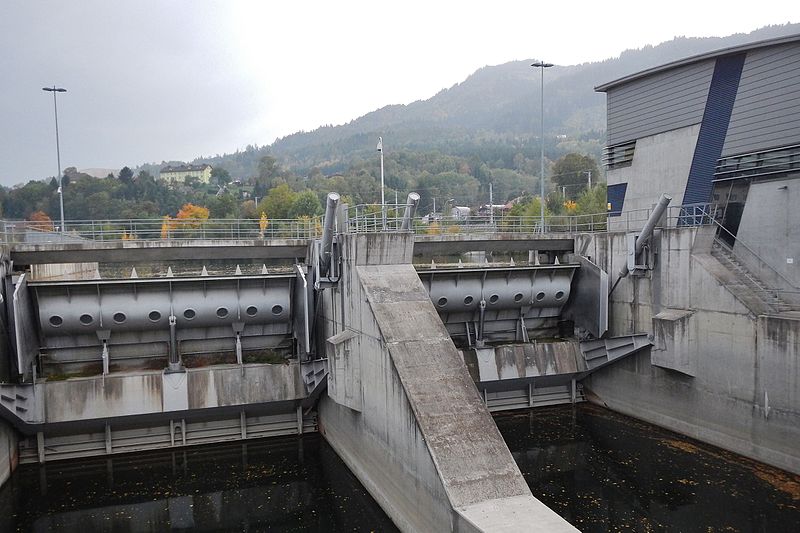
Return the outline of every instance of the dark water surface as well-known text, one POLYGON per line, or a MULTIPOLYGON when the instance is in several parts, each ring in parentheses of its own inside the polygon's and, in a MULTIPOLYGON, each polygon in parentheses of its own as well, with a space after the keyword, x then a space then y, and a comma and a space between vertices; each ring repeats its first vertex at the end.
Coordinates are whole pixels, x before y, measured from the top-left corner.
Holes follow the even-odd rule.
POLYGON ((215 445, 168 452, 149 452, 112 458, 49 463, 43 468, 33 465, 22 465, 0 491, 0 531, 156 532, 171 531, 312 531, 327 532, 350 531, 397 531, 390 520, 318 433, 301 437, 268 439, 245 444, 215 445))
MULTIPOLYGON (((136 532, 185 531, 397 531, 389 519, 319 435, 286 438, 96 459, 21 466, 0 491, 0 532, 23 531, 136 532)), ((496 416, 497 423, 535 496, 585 532, 627 531, 726 532, 800 532, 800 478, 603 409, 584 404, 496 416)))
POLYGON ((571 405, 540 409, 528 413, 496 416, 497 424, 534 495, 584 532, 628 531, 721 532, 800 532, 800 477, 740 457, 662 429, 588 404, 582 404, 573 409, 571 405))

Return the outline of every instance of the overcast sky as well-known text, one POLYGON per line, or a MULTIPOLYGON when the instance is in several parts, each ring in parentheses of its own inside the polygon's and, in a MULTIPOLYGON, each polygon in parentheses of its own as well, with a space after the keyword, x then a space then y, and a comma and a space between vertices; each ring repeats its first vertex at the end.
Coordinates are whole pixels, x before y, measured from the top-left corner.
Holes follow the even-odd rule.
POLYGON ((8 185, 56 174, 53 96, 40 88, 55 84, 68 89, 58 99, 62 166, 116 168, 163 160, 190 160, 198 156, 235 151, 249 144, 268 145, 278 137, 327 124, 342 124, 382 106, 424 99, 460 81, 482 66, 538 57, 564 66, 618 56, 623 50, 663 42, 677 36, 720 36, 800 20, 796 1, 723 2, 670 0, 661 2, 621 1, 519 1, 307 1, 303 2, 102 0, 49 1, 1 0, 0 7, 0 184, 8 185))

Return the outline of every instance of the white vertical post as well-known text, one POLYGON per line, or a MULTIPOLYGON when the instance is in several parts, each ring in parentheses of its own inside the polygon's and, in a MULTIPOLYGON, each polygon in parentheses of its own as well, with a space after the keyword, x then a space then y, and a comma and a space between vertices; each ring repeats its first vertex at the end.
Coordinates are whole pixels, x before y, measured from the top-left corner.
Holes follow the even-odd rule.
POLYGON ((379 137, 378 142, 377 149, 380 154, 380 162, 381 184, 382 228, 385 232, 386 228, 386 219, 385 196, 384 171, 384 162, 382 141, 382 137, 379 137))
POLYGON ((489 193, 490 221, 490 225, 494 225, 493 214, 493 185, 491 182, 489 185, 489 193))

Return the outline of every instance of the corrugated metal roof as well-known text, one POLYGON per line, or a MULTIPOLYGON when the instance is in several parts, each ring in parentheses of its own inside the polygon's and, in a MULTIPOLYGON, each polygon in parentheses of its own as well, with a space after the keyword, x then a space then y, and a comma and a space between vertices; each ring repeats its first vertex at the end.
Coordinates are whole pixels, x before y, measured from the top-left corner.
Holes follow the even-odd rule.
POLYGON ((608 90, 635 80, 642 78, 661 72, 698 62, 722 56, 745 52, 756 49, 780 45, 797 42, 800 42, 800 34, 759 41, 717 50, 690 57, 645 70, 595 87, 595 91, 600 92, 607 92, 608 90))

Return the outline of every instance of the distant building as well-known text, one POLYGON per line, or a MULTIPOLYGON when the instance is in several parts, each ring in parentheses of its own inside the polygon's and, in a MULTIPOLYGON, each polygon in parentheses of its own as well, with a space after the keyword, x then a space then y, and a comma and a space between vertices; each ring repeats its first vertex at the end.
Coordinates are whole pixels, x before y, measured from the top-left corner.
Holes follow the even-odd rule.
POLYGON ((199 182, 207 185, 210 181, 212 168, 209 164, 202 164, 198 165, 172 166, 163 167, 160 171, 160 178, 165 181, 171 184, 178 182, 185 183, 188 178, 198 178, 199 182))
POLYGON ((471 213, 471 208, 464 206, 454 206, 451 210, 451 218, 458 220, 464 220, 468 219, 471 213))
POLYGON ((96 178, 105 178, 111 175, 115 177, 119 175, 120 169, 102 168, 87 168, 78 170, 79 173, 86 174, 96 178))
POLYGON ((478 216, 490 216, 491 213, 498 214, 505 214, 509 210, 510 210, 512 205, 510 204, 492 204, 494 205, 486 204, 482 205, 478 210, 478 216))

